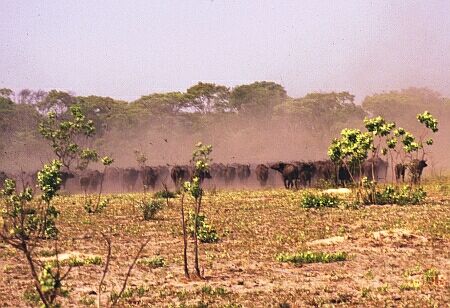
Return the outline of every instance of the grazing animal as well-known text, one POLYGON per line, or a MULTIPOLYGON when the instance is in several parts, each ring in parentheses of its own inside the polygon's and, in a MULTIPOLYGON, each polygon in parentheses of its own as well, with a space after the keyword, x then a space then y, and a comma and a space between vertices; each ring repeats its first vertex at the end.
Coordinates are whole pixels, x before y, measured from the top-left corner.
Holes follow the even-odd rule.
POLYGON ((269 169, 266 165, 262 164, 258 164, 256 167, 255 171, 256 177, 261 186, 264 187, 267 183, 267 182, 269 175, 269 169))
POLYGON ((345 166, 341 165, 339 165, 338 168, 338 178, 337 176, 338 185, 341 185, 345 187, 347 184, 351 182, 352 178, 352 177, 349 171, 345 166))
POLYGON ((297 162, 296 164, 298 168, 299 173, 298 180, 302 186, 311 186, 312 179, 316 171, 316 168, 314 164, 309 162, 297 162))
POLYGON ((416 159, 412 160, 408 167, 411 174, 411 179, 412 183, 416 184, 420 183, 421 179, 421 176, 424 168, 428 166, 426 162, 427 161, 422 159, 422 160, 421 160, 416 159))
POLYGON ((363 162, 361 168, 362 166, 362 174, 368 178, 368 180, 374 180, 378 181, 381 179, 386 179, 387 175, 388 163, 380 158, 378 157, 374 159, 371 158, 363 162))
POLYGON ((212 163, 210 167, 210 173, 212 178, 214 179, 223 180, 225 179, 226 167, 224 164, 220 163, 212 163))
POLYGON ((224 181, 225 179, 225 184, 227 185, 231 184, 234 180, 236 176, 236 167, 232 165, 227 165, 225 170, 224 181))
POLYGON ((298 167, 292 164, 280 162, 270 165, 270 168, 277 171, 281 173, 283 180, 285 188, 289 189, 290 188, 298 188, 297 180, 298 178, 298 167))
POLYGON ((317 161, 313 162, 314 167, 315 165, 315 170, 314 177, 316 180, 316 182, 320 180, 336 182, 336 167, 334 163, 330 160, 324 160, 320 161, 317 161))
POLYGON ((144 191, 147 191, 148 188, 150 188, 154 191, 155 187, 158 177, 158 170, 155 168, 147 166, 146 166, 141 169, 141 174, 142 182, 144 187, 144 191))
POLYGON ((192 172, 191 171, 189 167, 190 166, 174 166, 171 170, 170 175, 175 187, 179 188, 181 184, 185 181, 188 181, 191 177, 192 172))
POLYGON ((403 183, 405 179, 406 168, 407 170, 407 166, 406 164, 398 163, 395 167, 395 172, 396 182, 399 182, 400 178, 403 183))
POLYGON ((246 181, 250 176, 251 174, 250 165, 246 164, 238 164, 236 167, 236 172, 239 179, 242 182, 246 181))
POLYGON ((79 181, 82 190, 86 193, 89 191, 96 191, 98 186, 101 181, 103 174, 101 173, 97 170, 93 170, 85 172, 80 176, 79 181))
POLYGON ((75 176, 73 173, 64 171, 60 171, 59 173, 61 180, 61 186, 64 190, 66 187, 66 186, 68 179, 76 177, 75 176))
POLYGON ((124 190, 129 191, 134 191, 135 186, 138 178, 139 176, 139 171, 134 168, 126 168, 123 170, 122 177, 122 185, 124 190))

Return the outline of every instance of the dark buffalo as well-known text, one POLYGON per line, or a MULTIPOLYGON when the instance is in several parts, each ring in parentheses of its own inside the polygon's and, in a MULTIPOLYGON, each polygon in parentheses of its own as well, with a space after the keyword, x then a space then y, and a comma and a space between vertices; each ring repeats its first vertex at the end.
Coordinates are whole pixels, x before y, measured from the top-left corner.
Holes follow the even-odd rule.
POLYGON ((338 185, 347 186, 352 180, 352 176, 348 169, 348 168, 343 165, 339 165, 337 169, 338 169, 337 175, 337 179, 338 185))
POLYGON ((141 169, 141 174, 142 182, 144 187, 144 191, 147 191, 148 188, 150 188, 154 191, 155 187, 158 177, 158 169, 152 167, 146 166, 141 169))
POLYGON ((421 179, 421 176, 424 168, 428 166, 426 162, 427 161, 422 159, 422 160, 421 160, 416 159, 412 160, 408 167, 409 170, 411 175, 411 182, 415 184, 420 183, 421 179))
POLYGON ((158 176, 159 182, 163 185, 167 184, 166 183, 166 181, 170 174, 170 171, 168 167, 166 166, 157 166, 156 168, 158 176))
POLYGON ((137 169, 133 168, 124 168, 122 172, 122 186, 125 191, 134 191, 137 180, 139 176, 139 172, 137 169))
POLYGON ((225 179, 226 167, 224 164, 220 163, 212 163, 210 167, 210 173, 212 178, 215 179, 219 180, 223 180, 225 179))
POLYGON ((336 182, 336 167, 334 163, 330 160, 323 160, 321 161, 317 161, 313 162, 314 167, 315 165, 315 170, 314 177, 316 180, 316 182, 321 180, 329 182, 336 182))
POLYGON ((293 188, 293 187, 298 188, 297 181, 299 173, 298 171, 298 167, 292 164, 280 162, 270 165, 270 168, 279 172, 280 172, 283 178, 284 185, 286 189, 293 188))
POLYGON ((59 172, 59 173, 61 180, 61 186, 64 190, 66 187, 67 182, 70 178, 74 178, 75 176, 72 172, 62 171, 59 172))
POLYGON ((312 179, 314 176, 316 171, 316 167, 314 163, 308 162, 296 162, 295 165, 297 165, 299 174, 298 179, 299 183, 303 186, 311 186, 312 179))
POLYGON ((229 185, 230 184, 233 182, 236 176, 236 167, 232 165, 227 165, 225 170, 224 181, 225 179, 225 184, 229 185))
POLYGON ((266 165, 262 164, 258 164, 256 167, 255 171, 256 177, 261 186, 264 187, 267 183, 267 182, 269 175, 269 169, 266 165))
POLYGON ((380 158, 378 157, 374 159, 371 159, 373 158, 367 160, 362 163, 361 167, 363 176, 367 177, 369 181, 370 180, 374 180, 378 181, 381 179, 386 179, 387 175, 388 163, 380 158))
POLYGON ((175 187, 179 188, 182 183, 186 181, 189 181, 192 175, 191 168, 188 166, 174 166, 171 170, 170 175, 175 187))
POLYGON ((395 173, 396 181, 399 182, 400 178, 403 183, 405 179, 405 174, 407 169, 407 165, 402 163, 397 163, 395 167, 395 173))
POLYGON ((241 182, 243 182, 247 180, 250 176, 251 174, 250 165, 246 164, 239 164, 236 166, 236 170, 237 176, 241 182))

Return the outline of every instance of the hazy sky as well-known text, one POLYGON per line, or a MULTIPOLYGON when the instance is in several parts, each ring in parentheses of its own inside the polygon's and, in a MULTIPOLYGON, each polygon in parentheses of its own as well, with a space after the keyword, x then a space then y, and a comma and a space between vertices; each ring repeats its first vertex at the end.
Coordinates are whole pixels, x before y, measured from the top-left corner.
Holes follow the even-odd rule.
POLYGON ((54 88, 74 91, 78 95, 93 94, 131 100, 152 92, 183 90, 200 81, 214 82, 229 86, 261 80, 271 80, 281 83, 291 96, 302 96, 311 91, 347 90, 357 95, 357 100, 362 100, 365 95, 384 90, 398 89, 410 86, 426 86, 450 96, 450 1, 361 1, 261 1, 144 0, 140 1, 60 1, 32 1, 2 0, 0 15, 0 87, 42 89, 48 90, 54 88))

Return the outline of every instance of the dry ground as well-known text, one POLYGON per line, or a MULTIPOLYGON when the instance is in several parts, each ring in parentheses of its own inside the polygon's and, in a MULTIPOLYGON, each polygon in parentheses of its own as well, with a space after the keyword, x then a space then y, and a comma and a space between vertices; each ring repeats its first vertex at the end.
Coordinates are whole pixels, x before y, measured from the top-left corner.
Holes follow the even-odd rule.
MULTIPOLYGON (((65 196, 57 198, 56 203, 61 212, 58 226, 62 233, 59 243, 60 251, 66 254, 91 255, 101 256, 104 263, 106 250, 100 231, 110 234, 113 244, 113 257, 110 272, 107 277, 107 289, 118 288, 139 245, 144 239, 151 238, 143 253, 143 257, 162 256, 167 264, 163 267, 154 269, 138 264, 130 277, 129 288, 121 302, 122 306, 176 307, 208 305, 214 307, 284 307, 327 306, 450 307, 450 200, 447 196, 447 186, 440 184, 427 187, 431 195, 426 204, 418 206, 372 206, 359 209, 304 209, 299 206, 301 192, 280 190, 244 191, 221 191, 207 195, 204 201, 204 208, 210 223, 218 230, 221 240, 215 244, 201 244, 201 263, 205 276, 204 280, 187 281, 182 277, 182 242, 178 199, 174 200, 158 214, 156 220, 144 221, 134 205, 143 195, 111 195, 111 205, 101 214, 88 214, 82 209, 83 196, 65 196), (331 252, 343 251, 349 254, 349 260, 327 264, 308 264, 300 266, 277 262, 274 257, 281 252, 295 252, 304 250, 331 252), (425 278, 430 269, 438 271, 437 277, 425 278)), ((32 296, 32 282, 29 278, 28 269, 21 255, 0 242, 0 307, 36 306, 32 296)), ((103 265, 86 265, 73 268, 64 286, 70 293, 62 302, 63 307, 81 307, 95 304, 97 286, 103 269, 103 265)), ((37 254, 43 259, 51 252, 53 243, 49 240, 38 249, 37 254)))

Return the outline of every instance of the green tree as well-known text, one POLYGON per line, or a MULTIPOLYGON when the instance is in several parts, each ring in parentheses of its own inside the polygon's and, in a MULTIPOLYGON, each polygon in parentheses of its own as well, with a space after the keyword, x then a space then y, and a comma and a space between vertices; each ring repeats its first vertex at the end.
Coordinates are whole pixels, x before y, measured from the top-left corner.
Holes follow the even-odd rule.
POLYGON ((230 108, 231 108, 239 112, 251 114, 271 114, 274 107, 282 103, 287 98, 287 94, 283 86, 273 82, 261 81, 246 85, 241 85, 233 88, 230 94, 230 108))
POLYGON ((205 83, 199 82, 199 83, 187 89, 187 94, 188 102, 187 107, 193 108, 196 112, 204 113, 219 112, 230 111, 229 100, 229 89, 226 87, 221 85, 217 85, 213 83, 205 83))
POLYGON ((52 148, 56 156, 66 168, 70 170, 70 166, 74 160, 78 160, 78 167, 85 168, 90 160, 94 160, 99 157, 94 151, 88 148, 83 149, 81 143, 95 134, 95 127, 92 120, 87 120, 83 113, 82 113, 80 105, 74 105, 70 107, 70 113, 71 117, 67 120, 60 120, 55 112, 49 112, 47 116, 39 125, 39 131, 44 138, 49 141, 52 148))

